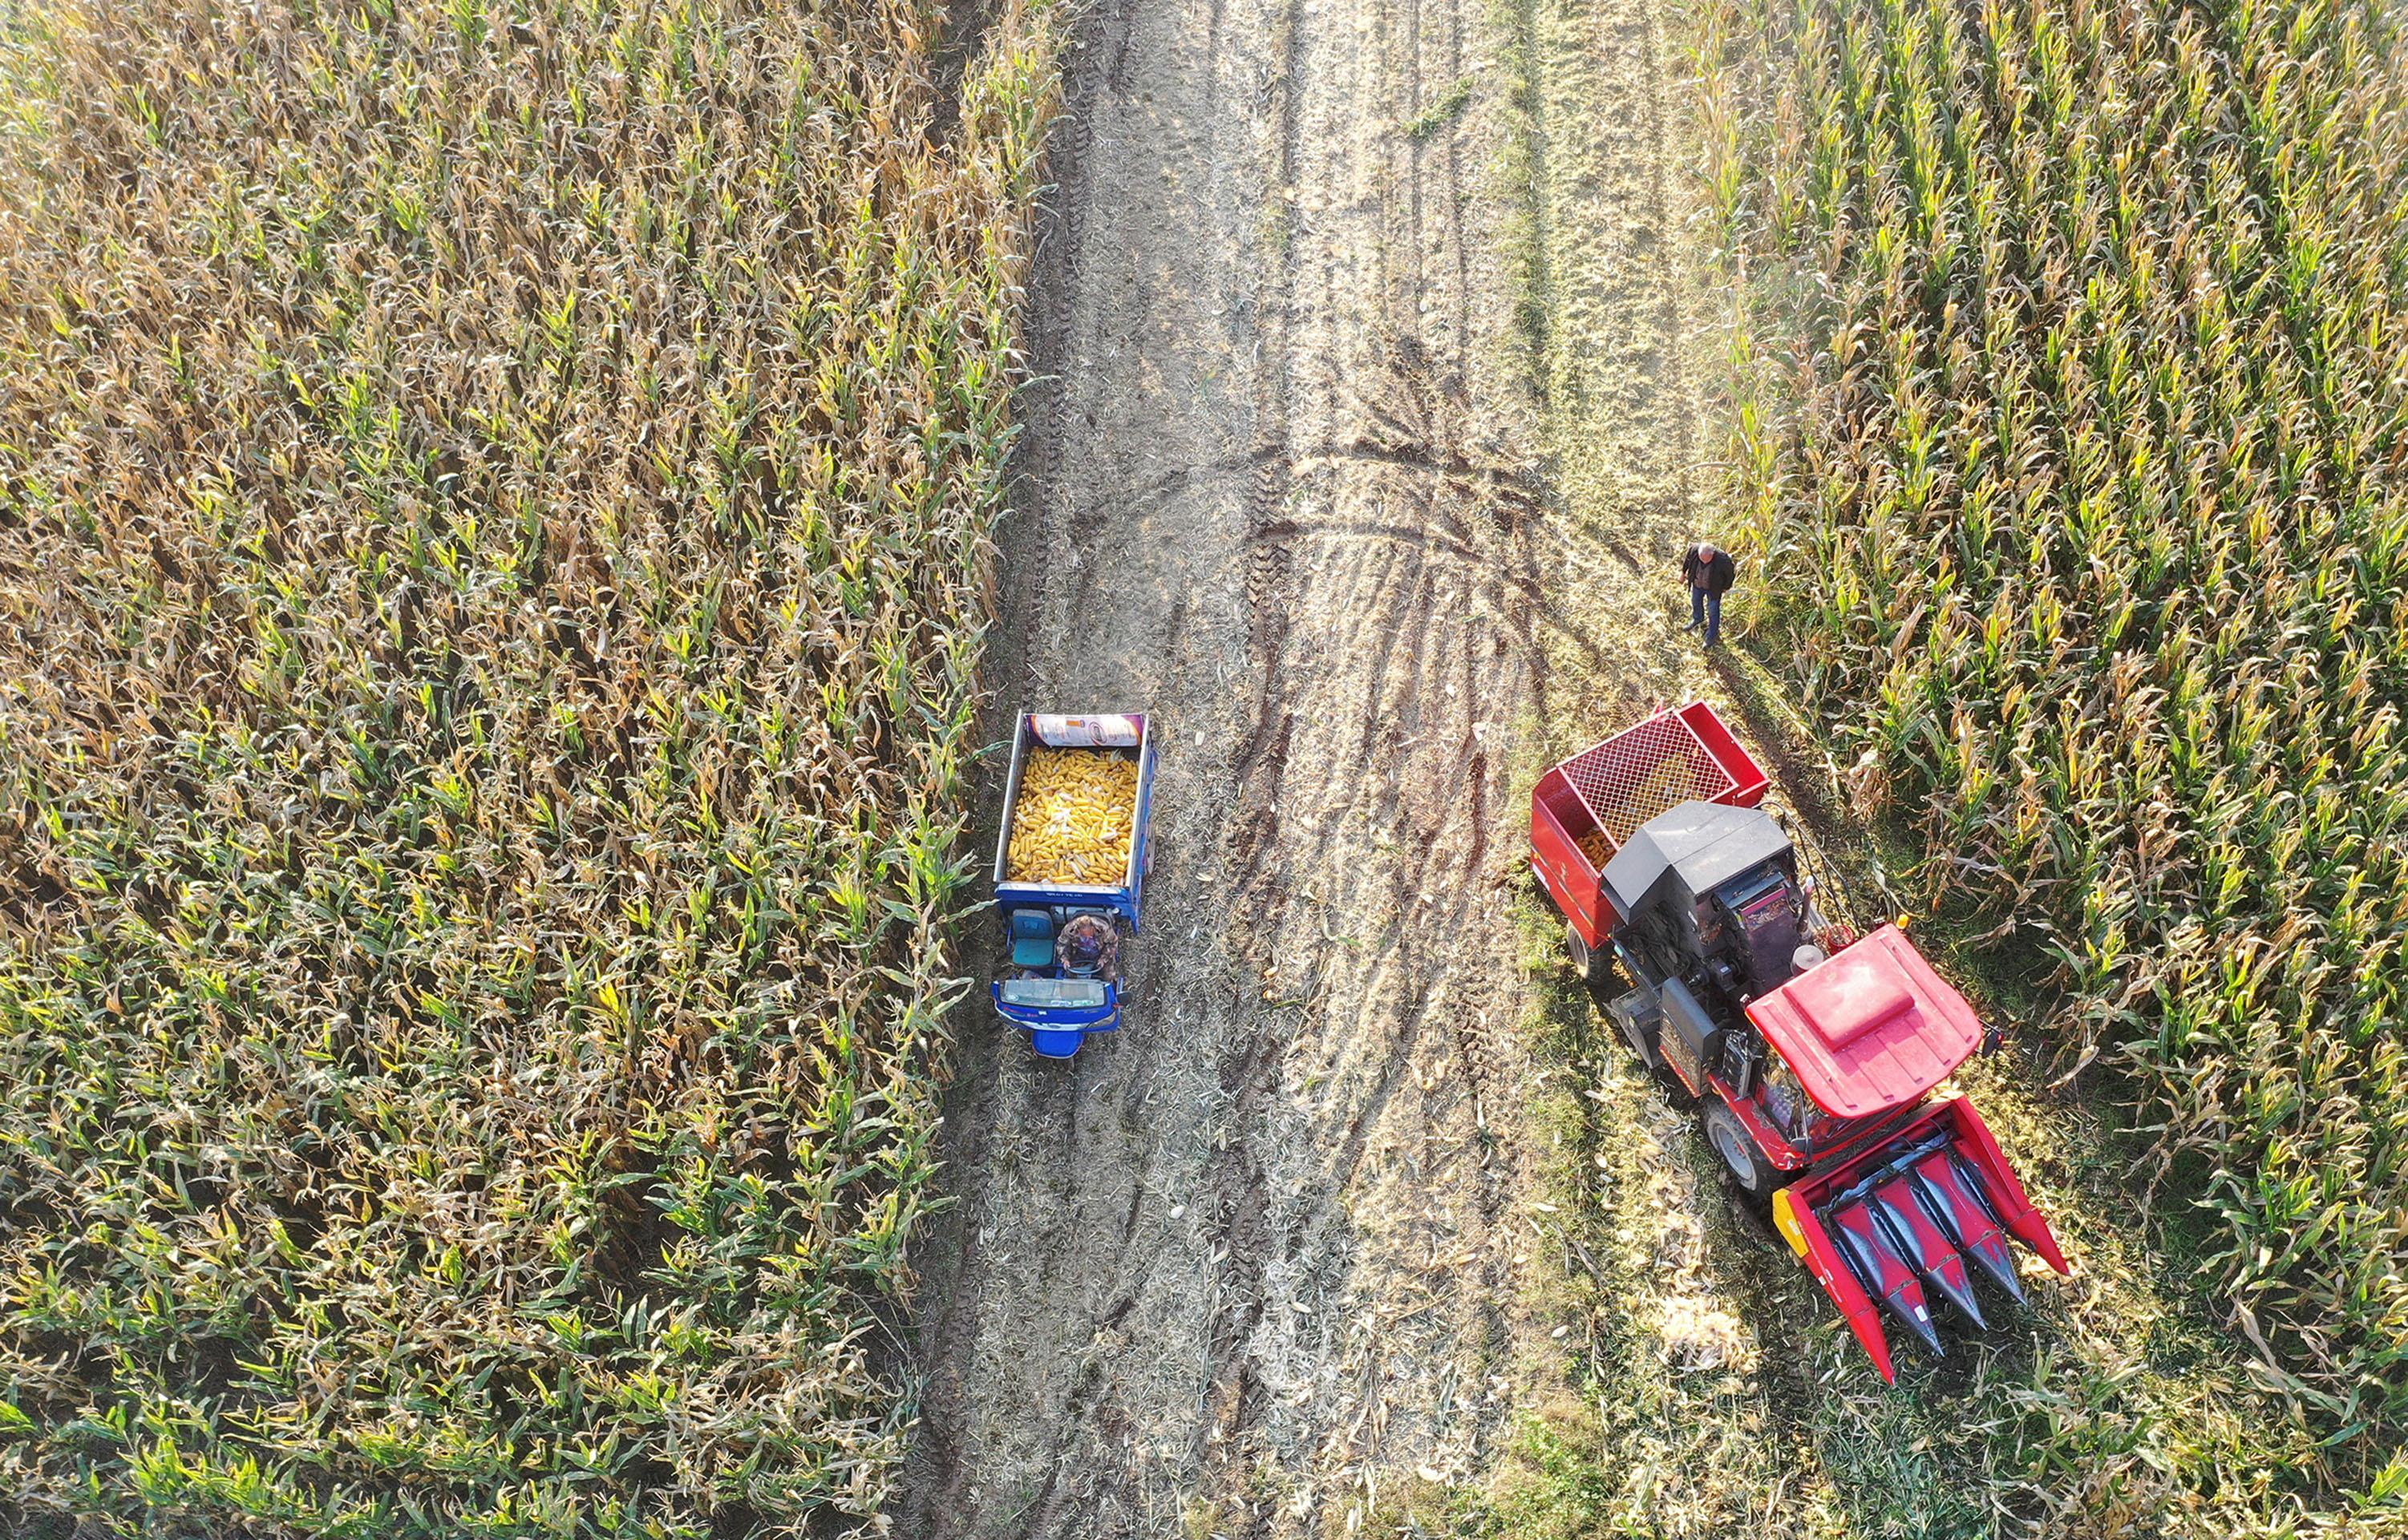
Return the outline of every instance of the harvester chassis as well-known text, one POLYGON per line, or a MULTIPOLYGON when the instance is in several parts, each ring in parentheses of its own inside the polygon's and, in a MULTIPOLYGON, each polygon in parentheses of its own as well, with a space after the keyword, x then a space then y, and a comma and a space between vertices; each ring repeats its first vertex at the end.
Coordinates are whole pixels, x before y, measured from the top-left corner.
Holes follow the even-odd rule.
POLYGON ((1678 1104, 1696 1107, 1707 1141, 1739 1190, 1761 1207, 1836 1304, 1885 1379, 1895 1376, 1881 1317, 1905 1328, 1934 1355, 1943 1351, 1925 1288, 1977 1332, 1988 1325, 1971 1279, 1977 1274, 2015 1305, 2025 1297, 2006 1242, 2011 1236, 2062 1274, 2068 1267, 2050 1230, 1969 1102, 1939 1094, 1942 1082, 1970 1055, 1996 1046, 1998 1036, 1892 924, 1860 936, 1823 918, 1784 828, 1759 806, 1770 780, 1709 706, 1698 703, 1654 716, 1553 768, 1533 790, 1533 871, 1565 916, 1570 956, 1614 1027, 1678 1104))

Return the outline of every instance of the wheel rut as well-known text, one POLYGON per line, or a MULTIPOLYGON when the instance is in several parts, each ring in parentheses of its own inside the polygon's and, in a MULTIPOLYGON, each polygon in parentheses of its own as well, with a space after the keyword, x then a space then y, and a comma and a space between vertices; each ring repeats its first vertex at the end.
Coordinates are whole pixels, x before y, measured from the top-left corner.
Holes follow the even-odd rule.
POLYGON ((924 1423, 893 1518, 912 1537, 1251 1535, 1340 1533, 1398 1471, 1468 1477, 1485 1470, 1514 1418, 1533 1162, 1517 1116, 1534 1071, 1514 1033, 1523 1006, 1512 890, 1524 865, 1510 777, 1515 736, 1546 701, 1550 578, 1567 554, 1533 470, 1538 412, 1509 364, 1512 277, 1489 248, 1512 190, 1485 187, 1506 79, 1485 9, 1459 0, 1104 0, 1081 23, 1036 274, 1022 485, 1006 526, 994 708, 1147 709, 1161 738, 1155 857, 1125 1028, 1066 1065, 1039 1062, 969 1006, 946 1142, 952 1206, 922 1248, 924 1423))

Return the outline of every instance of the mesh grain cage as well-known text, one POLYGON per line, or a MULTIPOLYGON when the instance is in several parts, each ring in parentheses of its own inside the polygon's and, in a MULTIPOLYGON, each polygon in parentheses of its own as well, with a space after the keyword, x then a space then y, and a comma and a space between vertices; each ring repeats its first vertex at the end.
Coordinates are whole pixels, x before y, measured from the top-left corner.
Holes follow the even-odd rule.
POLYGON ((1740 806, 1756 806, 1769 788, 1768 777, 1709 706, 1698 701, 1652 716, 1551 768, 1533 790, 1533 866, 1576 932, 1592 947, 1602 945, 1612 916, 1600 892, 1599 875, 1605 863, 1640 827, 1685 801, 1698 800, 1740 806))

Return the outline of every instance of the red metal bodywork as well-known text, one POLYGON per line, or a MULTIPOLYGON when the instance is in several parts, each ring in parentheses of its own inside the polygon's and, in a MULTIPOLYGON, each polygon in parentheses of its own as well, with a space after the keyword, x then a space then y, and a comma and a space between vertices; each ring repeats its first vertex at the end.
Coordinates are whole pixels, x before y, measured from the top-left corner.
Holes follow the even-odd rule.
POLYGON ((1971 1004, 1934 971, 1893 924, 1870 933, 1820 964, 1748 1005, 1747 1014, 1818 1107, 1848 1126, 1824 1131, 1813 1145, 1794 1143, 1767 1114, 1760 1091, 1743 1094, 1715 1073, 1692 1085, 1678 1062, 1667 1060, 1668 1067, 1695 1094, 1715 1093, 1727 1103, 1775 1169, 1790 1172, 1839 1158, 1866 1139, 1888 1137, 1898 1121, 1884 1115, 1913 1105, 1962 1063, 1982 1044, 1982 1025, 1971 1004))
POLYGON ((1984 1030, 1973 1006, 1935 971, 1895 925, 1885 925, 1811 969, 1747 1005, 1746 1015, 1797 1075, 1807 1093, 1824 1111, 1840 1118, 1867 1118, 1910 1103, 1933 1088, 1979 1048, 1984 1030))
POLYGON ((1818 1163, 1844 1158, 1876 1139, 1886 1142, 1889 1133, 1899 1125, 1895 1119, 1872 1118, 1857 1120, 1827 1134, 1810 1146, 1794 1143, 1767 1115, 1760 1093, 1743 1094, 1719 1075, 1708 1073, 1702 1085, 1691 1086, 1678 1064, 1668 1059, 1665 1066, 1696 1095, 1714 1094, 1727 1104, 1772 1166, 1783 1172, 1800 1171, 1818 1163))
MULTIPOLYGON (((1784 1172, 1801 1169, 1812 1163, 1817 1156, 1794 1145, 1764 1113, 1759 1098, 1740 1095, 1719 1077, 1709 1074, 1703 1086, 1691 1087, 1692 1093, 1702 1094, 1711 1091, 1721 1096, 1770 1162, 1777 1169, 1784 1172)), ((1667 1059, 1667 1065, 1684 1085, 1688 1083, 1679 1065, 1667 1059)))
POLYGON ((1706 703, 1695 702, 1660 712, 1549 769, 1534 789, 1532 811, 1533 868, 1574 930, 1590 948, 1603 948, 1613 923, 1611 901, 1601 889, 1601 862, 1592 863, 1578 844, 1579 839, 1601 829, 1610 857, 1640 826, 1685 801, 1699 800, 1748 807, 1760 803, 1770 787, 1769 777, 1706 703))
MULTIPOLYGON (((1985 1324, 1972 1284, 1976 1272, 2015 1302, 2024 1297, 2008 1239, 2018 1241, 2061 1275, 2071 1271, 2057 1240, 1974 1108, 1963 1097, 1924 1101, 1985 1038, 1977 1013, 1893 924, 1860 937, 1828 924, 1814 937, 1832 955, 1743 1005, 1745 1019, 1823 1116, 1806 1119, 1795 1143, 1774 1120, 1761 1072, 1743 1093, 1710 1063, 1694 1085, 1671 1054, 1663 1062, 1694 1092, 1720 1097, 1788 1186, 1772 1195, 1775 1224, 1829 1295, 1886 1382, 1897 1376, 1884 1315, 1938 1352, 1935 1301, 1978 1328, 1985 1324)), ((1607 861, 1647 821, 1691 799, 1754 807, 1770 789, 1765 772, 1703 702, 1660 712, 1550 769, 1532 791, 1533 868, 1587 948, 1605 948, 1622 921, 1580 839, 1600 832, 1607 861)))
POLYGON ((1788 1210, 1783 1227, 1808 1267, 1827 1290, 1885 1380, 1895 1381, 1895 1370, 1879 1319, 1884 1307, 1933 1346, 1928 1302, 1916 1276, 1917 1262, 1978 1326, 1981 1318, 1970 1306, 1969 1262, 2011 1294, 2021 1294, 2000 1229, 2025 1244, 2061 1276, 2071 1269, 2044 1217, 2035 1208, 1978 1113, 1962 1096, 1939 1102, 1872 1148, 1795 1183, 1775 1199, 1788 1210))

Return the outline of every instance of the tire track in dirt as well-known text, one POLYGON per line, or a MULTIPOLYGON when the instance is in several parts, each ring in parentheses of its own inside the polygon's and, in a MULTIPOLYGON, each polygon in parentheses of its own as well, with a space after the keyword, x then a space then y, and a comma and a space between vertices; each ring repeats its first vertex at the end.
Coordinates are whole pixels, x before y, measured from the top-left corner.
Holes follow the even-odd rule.
POLYGON ((1103 0, 1082 22, 1036 277, 1025 488, 1007 528, 996 707, 1149 708, 1163 734, 1154 868, 1127 1028, 1067 1066, 1039 1063, 969 1005, 946 1152, 955 1207, 928 1233, 922 1352, 924 1421, 894 1516, 898 1533, 933 1536, 1301 1535, 1341 1532, 1400 1471, 1475 1476, 1510 1426, 1533 1332, 1519 1305, 1531 1265, 1526 1058, 1512 893, 1526 866, 1511 778, 1515 737, 1547 699, 1546 661, 1581 635, 1555 596, 1572 550, 1530 467, 1537 414, 1506 372, 1513 283, 1491 240, 1510 214, 1486 181, 1506 82, 1484 10, 1463 0, 1103 0))

